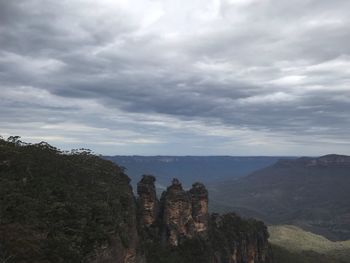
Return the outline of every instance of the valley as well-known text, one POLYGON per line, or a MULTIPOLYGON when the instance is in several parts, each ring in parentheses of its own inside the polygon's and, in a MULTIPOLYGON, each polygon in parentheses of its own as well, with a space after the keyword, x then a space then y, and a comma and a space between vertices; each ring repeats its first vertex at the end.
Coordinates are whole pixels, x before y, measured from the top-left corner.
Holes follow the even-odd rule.
MULTIPOLYGON (((144 169, 151 173, 157 172, 157 180, 163 183, 170 180, 176 173, 185 182, 190 179, 194 181, 203 177, 207 184, 211 199, 209 203, 209 210, 216 212, 225 212, 234 211, 247 218, 257 218, 269 224, 270 239, 277 262, 309 263, 320 262, 349 262, 350 254, 349 250, 350 228, 350 157, 339 155, 327 155, 320 157, 287 158, 271 157, 161 157, 118 157, 120 162, 131 172, 131 178, 139 178, 141 170, 144 169)), ((156 185, 161 193, 162 186, 156 185)))

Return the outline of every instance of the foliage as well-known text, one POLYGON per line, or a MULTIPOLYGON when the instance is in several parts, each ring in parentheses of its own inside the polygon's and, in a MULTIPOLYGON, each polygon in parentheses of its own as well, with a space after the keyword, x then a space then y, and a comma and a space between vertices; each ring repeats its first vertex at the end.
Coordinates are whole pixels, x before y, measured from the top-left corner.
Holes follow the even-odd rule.
POLYGON ((145 244, 145 251, 148 262, 157 263, 176 263, 180 262, 193 263, 201 262, 202 263, 208 263, 213 262, 214 258, 219 256, 222 257, 220 262, 228 262, 233 252, 232 250, 234 246, 241 248, 244 248, 244 244, 251 242, 262 248, 267 244, 259 243, 260 242, 266 242, 268 235, 266 227, 262 222, 251 219, 247 220, 240 217, 233 213, 220 216, 216 214, 213 214, 210 219, 209 232, 208 237, 198 237, 191 239, 187 239, 180 243, 178 247, 163 246, 159 240, 155 242, 150 241, 145 244))
POLYGON ((13 136, 5 140, 0 138, 0 259, 4 262, 26 262, 29 256, 33 262, 83 262, 96 247, 109 241, 110 235, 119 235, 125 246, 128 244, 128 228, 132 221, 133 197, 130 190, 128 178, 119 167, 94 155, 87 149, 75 150, 69 153, 63 152, 44 142, 37 144, 30 144, 22 142, 18 136, 13 136))
POLYGON ((306 251, 294 252, 287 249, 279 246, 277 245, 273 245, 272 248, 274 258, 274 262, 279 263, 334 263, 345 263, 349 261, 347 261, 333 257, 329 255, 322 254, 312 251, 306 251))
POLYGON ((187 239, 177 247, 172 247, 162 244, 158 242, 150 242, 145 245, 145 250, 146 254, 147 262, 160 263, 177 263, 181 262, 192 263, 199 263, 197 262, 205 263, 209 263, 212 255, 210 254, 211 248, 210 244, 206 240, 199 238, 195 238, 193 239, 187 239))

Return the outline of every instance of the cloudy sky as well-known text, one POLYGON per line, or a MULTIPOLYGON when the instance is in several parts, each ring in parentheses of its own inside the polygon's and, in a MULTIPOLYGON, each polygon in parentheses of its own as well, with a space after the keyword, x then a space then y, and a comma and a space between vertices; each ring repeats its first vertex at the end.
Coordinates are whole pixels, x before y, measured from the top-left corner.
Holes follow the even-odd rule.
POLYGON ((36 142, 44 140, 63 149, 87 147, 100 154, 185 155, 316 155, 330 153, 350 154, 350 1, 345 0, 100 0, 0 0, 0 134, 5 137, 19 134, 25 141, 36 142))

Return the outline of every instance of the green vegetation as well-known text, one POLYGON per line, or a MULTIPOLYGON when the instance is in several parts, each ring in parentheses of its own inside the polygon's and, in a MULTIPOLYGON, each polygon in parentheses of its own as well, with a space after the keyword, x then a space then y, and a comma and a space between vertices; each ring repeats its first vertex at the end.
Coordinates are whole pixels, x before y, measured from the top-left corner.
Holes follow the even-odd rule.
POLYGON ((186 240, 177 247, 175 248, 162 244, 158 242, 150 242, 145 245, 145 250, 146 254, 147 262, 158 263, 177 263, 181 262, 192 263, 199 263, 197 262, 206 263, 210 263, 212 255, 211 253, 212 251, 209 243, 202 239, 197 238, 186 240))
POLYGON ((278 226, 270 226, 269 229, 270 237, 269 241, 274 245, 273 248, 274 256, 277 262, 283 263, 294 262, 292 263, 303 262, 350 262, 350 241, 331 241, 322 236, 305 231, 295 226, 287 225, 282 225, 278 226))
POLYGON ((340 259, 334 258, 334 257, 310 251, 293 252, 286 249, 282 247, 276 245, 272 245, 272 249, 275 263, 345 263, 349 261, 344 261, 340 259))
POLYGON ((111 235, 118 236, 124 245, 128 245, 128 228, 133 222, 132 216, 133 200, 129 186, 129 180, 121 168, 92 154, 89 150, 82 149, 69 152, 63 152, 43 142, 38 144, 29 144, 21 142, 18 137, 11 137, 6 140, 0 138, 0 262, 28 262, 28 257, 33 262, 85 262, 92 252, 101 245, 110 242, 111 235))
MULTIPOLYGON (((260 253, 269 256, 269 247, 266 242, 268 234, 266 226, 261 222, 253 219, 245 220, 233 213, 229 213, 221 216, 217 214, 213 214, 210 219, 209 233, 207 238, 198 238, 188 239, 181 243, 178 247, 174 248, 162 245, 160 240, 155 242, 150 241, 145 244, 147 262, 158 263, 177 263, 181 262, 190 263, 212 263, 214 257, 221 262, 229 262, 229 258, 232 258, 233 250, 234 246, 239 251, 237 256, 240 261, 245 256, 240 254, 244 252, 248 243, 252 244, 257 248, 259 245, 260 253)), ((143 240, 151 240, 146 238, 143 240)))

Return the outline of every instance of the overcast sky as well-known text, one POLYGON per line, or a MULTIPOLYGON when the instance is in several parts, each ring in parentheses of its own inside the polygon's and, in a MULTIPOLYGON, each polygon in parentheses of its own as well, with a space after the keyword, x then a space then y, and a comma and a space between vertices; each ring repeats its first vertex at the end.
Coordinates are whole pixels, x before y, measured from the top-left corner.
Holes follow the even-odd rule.
POLYGON ((0 132, 1 136, 20 135, 25 141, 36 142, 44 140, 63 149, 87 147, 100 154, 185 155, 319 155, 329 153, 350 154, 350 0, 342 0, 166 0, 0 0, 0 132))

